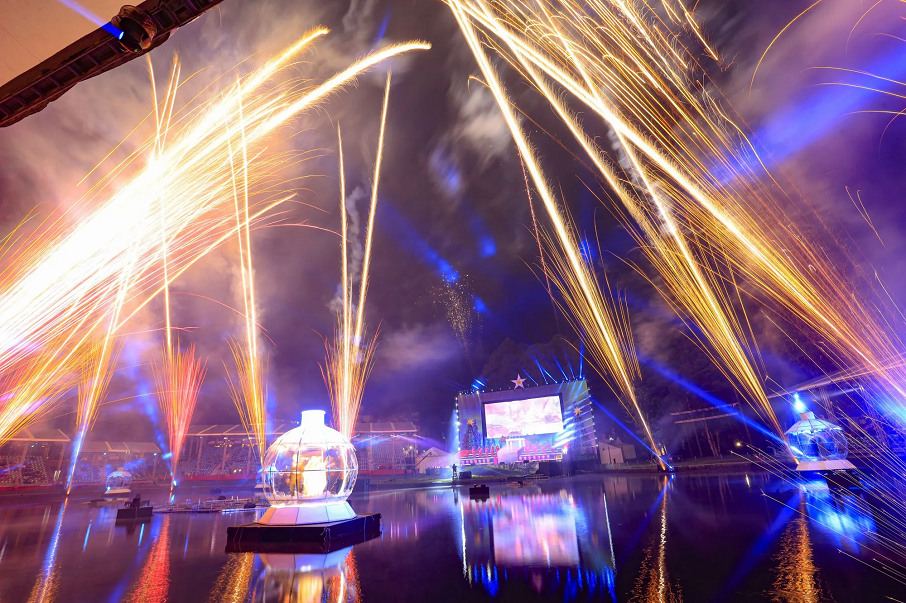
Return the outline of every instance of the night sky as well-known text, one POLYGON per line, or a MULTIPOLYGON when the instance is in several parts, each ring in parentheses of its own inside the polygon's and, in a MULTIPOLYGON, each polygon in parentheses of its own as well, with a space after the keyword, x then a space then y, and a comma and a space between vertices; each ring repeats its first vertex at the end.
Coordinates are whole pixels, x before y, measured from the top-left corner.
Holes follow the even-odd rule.
MULTIPOLYGON (((367 387, 362 413, 382 417, 419 411, 428 430, 440 434, 457 392, 481 375, 490 356, 508 339, 524 345, 548 342, 558 334, 579 341, 554 308, 536 272, 538 257, 520 163, 490 94, 467 78, 478 71, 445 4, 435 1, 354 0, 342 2, 227 1, 179 31, 150 55, 160 78, 178 52, 186 75, 202 70, 179 95, 184 101, 245 59, 243 73, 318 24, 333 30, 299 65, 297 74, 319 81, 380 44, 413 39, 429 40, 434 49, 392 61, 393 77, 367 318, 380 332, 374 372, 367 387)), ((696 12, 711 43, 724 60, 707 68, 758 143, 768 165, 812 207, 790 207, 790 214, 825 223, 819 244, 846 250, 867 279, 881 278, 897 305, 906 295, 900 276, 906 257, 902 233, 906 121, 877 111, 899 111, 906 102, 848 84, 865 84, 856 74, 824 67, 866 70, 902 82, 906 76, 906 35, 901 2, 883 2, 859 20, 867 6, 844 0, 827 0, 791 27, 770 50, 751 85, 754 65, 778 31, 808 4, 774 0, 755 2, 700 1, 696 12), (859 195, 880 237, 876 236, 846 191, 859 195)), ((343 125, 350 209, 364 218, 376 145, 385 68, 378 68, 285 131, 293 148, 320 151, 286 176, 301 203, 291 206, 292 220, 314 226, 266 228, 252 233, 261 322, 269 335, 270 388, 277 417, 294 418, 301 408, 330 408, 319 367, 324 355, 324 337, 332 334, 339 281, 339 241, 329 230, 339 229, 335 124, 343 125)), ((123 157, 141 138, 128 135, 152 108, 144 58, 83 83, 38 114, 0 132, 0 234, 31 210, 71 204, 84 192, 81 178, 125 137, 126 143, 112 158, 123 157)), ((646 377, 654 366, 683 372, 676 356, 690 354, 677 322, 651 286, 627 264, 644 260, 608 210, 588 191, 600 189, 588 171, 555 142, 559 131, 539 100, 504 69, 510 91, 539 127, 528 128, 549 175, 593 249, 592 259, 626 297, 646 377)), ((209 359, 209 372, 196 412, 196 423, 238 423, 223 377, 228 337, 240 335, 239 316, 199 294, 229 305, 240 306, 235 251, 225 247, 204 260, 174 285, 174 320, 209 359)), ((161 306, 146 310, 132 326, 110 398, 128 398, 102 407, 98 431, 125 439, 147 437, 151 427, 150 372, 144 363, 159 349, 161 306)), ((752 314, 773 383, 788 386, 815 373, 815 367, 800 366, 786 354, 789 348, 754 307, 752 314)), ((715 369, 685 376, 718 396, 728 388, 715 369)), ((887 91, 903 94, 906 86, 885 83, 887 91)), ((598 379, 592 389, 609 400, 598 379)), ((488 384, 489 388, 510 387, 508 381, 488 384)))

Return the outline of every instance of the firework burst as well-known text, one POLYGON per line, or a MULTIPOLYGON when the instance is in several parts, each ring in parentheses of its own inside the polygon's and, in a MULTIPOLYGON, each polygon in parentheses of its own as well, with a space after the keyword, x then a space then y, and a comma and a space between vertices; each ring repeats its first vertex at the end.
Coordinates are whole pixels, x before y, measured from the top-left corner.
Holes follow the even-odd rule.
MULTIPOLYGON (((0 441, 11 436, 48 409, 67 379, 85 363, 84 356, 99 331, 108 342, 136 314, 197 261, 292 196, 273 193, 281 170, 306 156, 265 152, 272 133, 300 114, 313 108, 375 65, 400 54, 430 47, 421 41, 392 45, 370 53, 318 85, 300 85, 298 81, 276 82, 278 75, 327 30, 319 27, 301 38, 298 42, 209 101, 179 112, 170 101, 155 112, 159 134, 148 139, 125 161, 116 166, 72 208, 46 219, 30 234, 19 232, 3 241, 4 260, 0 280, 0 374, 11 377, 40 377, 40 384, 9 383, 7 400, 0 407, 0 441), (236 212, 237 157, 242 157, 241 178, 243 205, 239 221, 236 212), (168 273, 162 274, 164 254, 168 273), (151 156, 143 165, 137 160, 151 156)), ((246 368, 259 367, 262 362, 255 360, 246 368)))

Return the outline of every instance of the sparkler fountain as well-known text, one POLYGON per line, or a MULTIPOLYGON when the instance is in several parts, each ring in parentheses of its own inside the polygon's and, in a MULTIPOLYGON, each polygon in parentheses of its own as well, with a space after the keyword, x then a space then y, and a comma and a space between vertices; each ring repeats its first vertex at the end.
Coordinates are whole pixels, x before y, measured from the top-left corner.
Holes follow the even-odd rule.
MULTIPOLYGON (((399 54, 431 47, 421 41, 393 45, 374 51, 315 86, 282 85, 265 86, 327 30, 320 28, 306 34, 295 44, 209 102, 174 116, 168 143, 145 164, 130 172, 138 158, 157 144, 157 137, 149 140, 95 185, 72 209, 47 219, 32 233, 17 234, 0 243, 5 268, 0 273, 0 369, 8 395, 0 403, 0 444, 6 441, 55 406, 85 364, 87 345, 104 335, 104 366, 109 365, 114 339, 128 322, 164 289, 164 282, 171 282, 242 229, 236 223, 236 174, 242 173, 243 200, 250 199, 249 207, 242 207, 240 223, 260 222, 265 213, 292 197, 275 195, 270 188, 287 162, 286 155, 264 153, 272 132, 314 107, 377 64, 399 54), (166 241, 168 273, 164 280, 161 274, 161 244, 166 241), (236 170, 237 158, 242 157, 243 168, 236 170), (180 199, 179 203, 161 202, 167 199, 180 199)), ((87 400, 99 398, 103 375, 95 369, 87 400)))
MULTIPOLYGON (((279 437, 267 450, 262 459, 262 479, 270 506, 254 524, 229 528, 229 551, 260 550, 263 543, 322 540, 336 538, 349 544, 348 539, 376 534, 380 529, 381 514, 357 515, 346 501, 354 486, 358 472, 355 450, 350 441, 360 406, 365 382, 371 369, 375 338, 364 339, 364 310, 367 291, 374 223, 391 79, 388 71, 382 109, 378 144, 357 307, 353 308, 347 256, 347 221, 345 205, 345 175, 343 166, 342 137, 338 126, 340 169, 342 301, 336 338, 327 348, 327 359, 322 371, 330 396, 337 430, 327 427, 324 422, 325 410, 302 411, 300 425, 279 437)), ((250 381, 251 372, 245 378, 250 381)))

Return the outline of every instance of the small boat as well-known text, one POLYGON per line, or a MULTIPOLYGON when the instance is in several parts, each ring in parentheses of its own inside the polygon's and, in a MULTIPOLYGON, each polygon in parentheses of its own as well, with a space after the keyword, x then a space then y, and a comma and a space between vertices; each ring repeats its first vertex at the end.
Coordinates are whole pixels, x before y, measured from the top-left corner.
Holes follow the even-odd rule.
POLYGON ((150 501, 142 501, 140 496, 137 496, 117 510, 117 521, 130 520, 142 520, 151 519, 153 512, 153 507, 150 501))
POLYGON ((476 484, 469 487, 469 496, 474 499, 479 498, 488 498, 490 494, 490 490, 488 485, 483 484, 476 484))

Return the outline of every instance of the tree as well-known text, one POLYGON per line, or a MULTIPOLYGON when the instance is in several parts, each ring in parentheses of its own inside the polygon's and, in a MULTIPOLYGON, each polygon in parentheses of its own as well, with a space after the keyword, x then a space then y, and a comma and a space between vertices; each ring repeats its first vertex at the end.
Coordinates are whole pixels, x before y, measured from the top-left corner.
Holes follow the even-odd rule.
POLYGON ((463 435, 460 448, 463 450, 471 449, 479 447, 481 443, 479 434, 473 419, 469 419, 467 425, 464 435, 463 435))

